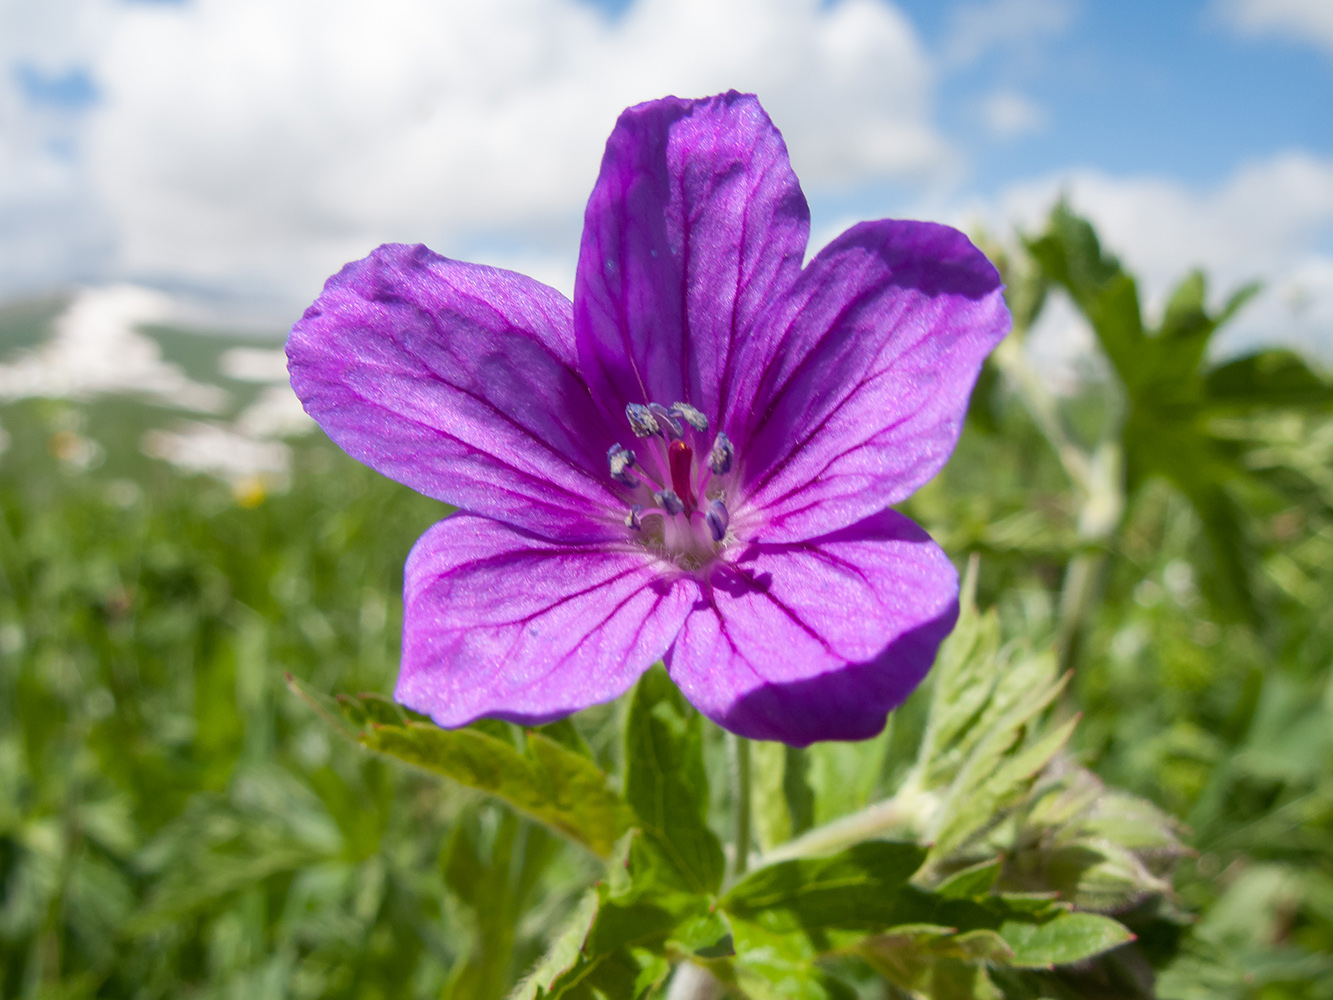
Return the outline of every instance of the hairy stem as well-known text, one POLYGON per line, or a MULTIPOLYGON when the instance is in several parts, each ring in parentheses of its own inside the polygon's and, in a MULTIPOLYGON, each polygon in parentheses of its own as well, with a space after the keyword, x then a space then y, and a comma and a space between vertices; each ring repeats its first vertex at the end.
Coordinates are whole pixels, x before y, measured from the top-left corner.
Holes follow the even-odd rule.
POLYGON ((905 788, 892 798, 812 829, 803 835, 777 847, 759 860, 765 865, 801 857, 815 857, 836 852, 859 842, 891 834, 919 836, 938 807, 936 796, 905 788))

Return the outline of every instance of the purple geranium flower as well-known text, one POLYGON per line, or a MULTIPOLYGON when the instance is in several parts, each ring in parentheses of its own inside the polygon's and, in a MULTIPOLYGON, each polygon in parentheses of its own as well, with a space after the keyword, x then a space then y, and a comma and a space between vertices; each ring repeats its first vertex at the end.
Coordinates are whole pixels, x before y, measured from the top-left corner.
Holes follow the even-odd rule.
POLYGON ((957 576, 947 557, 914 522, 888 509, 937 473, 954 446, 980 363, 1009 327, 997 272, 965 236, 943 225, 885 220, 854 225, 804 267, 809 213, 781 137, 754 96, 732 93, 695 101, 667 98, 628 109, 614 127, 586 213, 573 301, 524 275, 440 257, 423 246, 386 245, 336 274, 292 331, 288 344, 292 384, 308 411, 344 450, 386 475, 461 509, 426 532, 407 558, 402 669, 394 697, 448 727, 488 716, 536 724, 615 697, 660 658, 689 701, 721 725, 744 736, 796 743, 870 737, 924 676, 957 615, 957 576))

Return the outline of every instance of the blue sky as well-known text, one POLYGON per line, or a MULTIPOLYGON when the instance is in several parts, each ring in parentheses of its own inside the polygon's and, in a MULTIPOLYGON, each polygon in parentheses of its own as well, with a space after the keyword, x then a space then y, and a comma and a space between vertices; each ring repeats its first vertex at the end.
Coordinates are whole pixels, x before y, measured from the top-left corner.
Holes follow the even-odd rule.
POLYGON ((385 239, 424 240, 444 252, 522 268, 567 289, 581 209, 616 108, 670 91, 693 96, 732 86, 757 90, 787 138, 813 206, 817 240, 860 216, 920 215, 1000 230, 1035 225, 1058 192, 1067 191, 1138 271, 1151 298, 1186 267, 1202 263, 1224 286, 1258 274, 1271 291, 1249 314, 1250 332, 1326 347, 1333 327, 1333 5, 1326 0, 1120 0, 488 0, 42 0, 0 0, 0 297, 40 293, 71 284, 124 280, 281 317, 310 297, 323 275, 385 239))
MULTIPOLYGON (((1170 175, 1188 183, 1215 183, 1247 159, 1292 147, 1327 156, 1333 150, 1333 52, 1274 36, 1245 37, 1228 28, 1212 3, 1120 1, 1071 3, 1067 29, 1017 51, 994 50, 947 76, 940 89, 941 120, 962 142, 977 136, 972 108, 978 94, 995 85, 1011 86, 1028 94, 1049 116, 1046 129, 1006 141, 972 144, 976 186, 987 191, 1027 175, 1075 164, 1088 164, 1115 173, 1149 172, 1170 175)), ((930 45, 944 47, 961 6, 907 0, 903 4, 930 45)))

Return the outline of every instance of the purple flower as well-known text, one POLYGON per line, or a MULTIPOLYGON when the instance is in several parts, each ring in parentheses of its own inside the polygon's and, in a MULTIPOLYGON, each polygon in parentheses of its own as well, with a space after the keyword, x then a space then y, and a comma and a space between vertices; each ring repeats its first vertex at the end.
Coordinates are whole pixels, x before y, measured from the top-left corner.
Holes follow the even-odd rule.
POLYGON ((962 233, 942 225, 887 220, 857 224, 802 267, 810 216, 781 137, 754 96, 732 93, 695 101, 667 98, 628 109, 614 127, 586 213, 573 301, 524 275, 443 258, 422 246, 387 245, 338 272, 293 329, 287 346, 293 387, 309 412, 344 450, 392 478, 461 509, 423 534, 406 561, 403 657, 395 698, 447 727, 488 716, 536 724, 618 696, 659 658, 691 702, 720 725, 745 736, 796 743, 870 737, 923 678, 957 615, 957 575, 943 552, 909 519, 889 509, 938 472, 953 448, 980 364, 1010 325, 996 271, 962 233))

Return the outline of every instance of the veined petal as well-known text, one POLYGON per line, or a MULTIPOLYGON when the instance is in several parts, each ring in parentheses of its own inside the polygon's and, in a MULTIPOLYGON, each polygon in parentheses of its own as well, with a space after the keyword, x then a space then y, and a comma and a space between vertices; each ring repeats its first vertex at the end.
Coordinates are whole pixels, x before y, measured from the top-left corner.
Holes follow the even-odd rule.
POLYGON ((888 221, 860 223, 835 240, 809 264, 791 294, 763 319, 781 334, 751 341, 738 369, 754 384, 742 394, 755 399, 746 429, 736 444, 742 467, 740 498, 754 513, 757 540, 769 542, 801 540, 836 530, 906 498, 940 469, 957 443, 971 390, 985 357, 1009 330, 1010 320, 997 271, 961 232, 935 223, 888 221))
POLYGON ((754 96, 730 93, 694 102, 669 97, 624 111, 607 143, 601 171, 587 207, 575 289, 575 324, 581 368, 607 414, 619 414, 627 403, 686 401, 718 422, 735 380, 738 343, 751 336, 755 319, 774 297, 784 295, 798 276, 808 239, 809 212, 781 137, 754 96))
POLYGON ((307 410, 345 451, 393 479, 445 502, 551 537, 580 540, 613 537, 623 504, 610 490, 604 453, 613 439, 575 367, 570 303, 558 292, 528 277, 499 269, 449 260, 421 246, 386 245, 336 274, 291 332, 287 346, 292 385, 307 410))
POLYGON ((619 696, 665 652, 698 593, 698 586, 638 546, 564 545, 524 534, 485 518, 456 514, 432 526, 413 547, 405 568, 403 657, 394 699, 447 727, 463 725, 486 715, 535 725, 619 696))
POLYGON ((951 562, 922 529, 897 512, 885 511, 831 535, 795 544, 751 546, 730 569, 714 571, 711 604, 695 606, 666 658, 668 670, 687 698, 706 715, 739 735, 802 745, 821 740, 857 740, 871 737, 883 727, 887 713, 901 703, 928 673, 939 644, 957 620, 958 580, 951 562))

